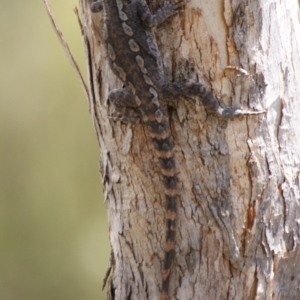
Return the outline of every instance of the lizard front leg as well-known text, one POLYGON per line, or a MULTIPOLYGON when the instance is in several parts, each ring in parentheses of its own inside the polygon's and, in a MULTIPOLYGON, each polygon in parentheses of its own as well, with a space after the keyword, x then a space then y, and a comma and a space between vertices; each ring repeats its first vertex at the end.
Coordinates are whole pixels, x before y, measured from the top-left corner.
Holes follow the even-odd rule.
POLYGON ((155 14, 151 13, 147 4, 144 0, 143 1, 139 1, 137 5, 137 10, 138 14, 144 25, 145 25, 150 28, 153 27, 157 26, 162 23, 168 18, 174 15, 183 11, 181 8, 184 4, 185 3, 179 2, 173 4, 169 2, 166 2, 164 6, 161 9, 157 10, 155 14))

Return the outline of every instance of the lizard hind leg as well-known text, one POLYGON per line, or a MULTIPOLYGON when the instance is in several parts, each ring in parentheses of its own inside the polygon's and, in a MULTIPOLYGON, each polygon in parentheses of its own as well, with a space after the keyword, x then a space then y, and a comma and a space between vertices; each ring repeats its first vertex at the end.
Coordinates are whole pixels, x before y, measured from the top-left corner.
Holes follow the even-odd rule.
POLYGON ((120 121, 126 124, 136 124, 140 121, 141 117, 140 111, 136 102, 135 98, 133 94, 129 89, 125 88, 121 88, 119 89, 115 89, 110 92, 108 97, 109 109, 109 118, 115 121, 120 121))
POLYGON ((204 84, 200 83, 179 83, 175 82, 173 83, 169 83, 162 86, 161 90, 165 99, 177 99, 181 97, 187 99, 188 99, 192 96, 198 96, 202 104, 208 113, 211 113, 220 118, 231 118, 235 116, 246 115, 250 115, 263 113, 263 111, 259 111, 245 110, 239 108, 233 107, 229 107, 218 101, 212 93, 208 91, 204 84))

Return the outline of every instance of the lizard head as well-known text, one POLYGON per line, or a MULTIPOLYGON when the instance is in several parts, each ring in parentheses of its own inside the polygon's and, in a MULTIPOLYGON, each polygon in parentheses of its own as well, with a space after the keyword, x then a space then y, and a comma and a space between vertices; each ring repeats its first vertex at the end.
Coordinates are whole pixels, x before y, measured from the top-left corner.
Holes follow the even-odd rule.
POLYGON ((95 13, 100 12, 103 8, 103 2, 100 0, 88 0, 91 11, 95 13))

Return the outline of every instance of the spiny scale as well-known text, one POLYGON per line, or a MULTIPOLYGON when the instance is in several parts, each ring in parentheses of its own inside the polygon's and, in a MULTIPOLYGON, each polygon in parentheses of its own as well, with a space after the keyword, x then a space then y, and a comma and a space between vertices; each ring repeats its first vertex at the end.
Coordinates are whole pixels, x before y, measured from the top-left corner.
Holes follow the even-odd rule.
POLYGON ((131 118, 139 116, 147 128, 153 143, 160 166, 166 202, 166 233, 165 256, 162 275, 161 300, 167 299, 169 286, 171 267, 174 257, 175 230, 176 224, 176 201, 178 196, 175 158, 173 151, 173 140, 171 134, 168 114, 166 108, 166 98, 173 98, 198 96, 202 98, 202 102, 206 109, 218 116, 227 118, 237 115, 256 113, 232 108, 221 108, 214 96, 200 83, 165 83, 161 57, 151 28, 160 24, 169 17, 181 11, 182 3, 172 4, 168 2, 152 16, 145 0, 88 0, 92 11, 99 12, 104 8, 104 35, 106 48, 111 68, 127 88, 111 91, 109 95, 110 103, 114 103, 122 115, 121 120, 127 121, 131 118))

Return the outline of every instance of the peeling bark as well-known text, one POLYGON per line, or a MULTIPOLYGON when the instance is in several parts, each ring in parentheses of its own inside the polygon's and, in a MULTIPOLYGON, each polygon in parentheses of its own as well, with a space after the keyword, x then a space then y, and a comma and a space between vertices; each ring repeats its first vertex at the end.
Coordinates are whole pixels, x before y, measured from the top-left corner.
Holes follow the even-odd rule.
MULTIPOLYGON (((300 64, 299 14, 297 1, 227 0, 216 0, 206 1, 192 0, 186 4, 185 12, 157 28, 158 43, 163 56, 166 78, 171 81, 203 81, 216 96, 223 99, 226 104, 246 108, 268 110, 264 115, 241 117, 228 121, 221 120, 207 114, 197 99, 182 101, 170 107, 171 127, 174 140, 181 196, 178 205, 178 227, 176 237, 176 256, 171 275, 170 294, 172 299, 299 299, 300 290, 300 249, 299 245, 300 199, 299 181, 300 135, 299 119, 300 109, 300 87, 298 83, 300 64)), ((101 150, 101 171, 109 218, 110 238, 113 255, 111 276, 108 282, 108 299, 158 299, 164 253, 165 230, 163 189, 152 144, 141 123, 133 127, 110 120, 107 116, 110 108, 106 100, 109 91, 121 85, 109 68, 98 28, 101 24, 102 13, 91 16, 86 0, 81 0, 82 17, 90 84, 90 109, 101 150)), ((151 1, 150 7, 154 10, 164 1, 151 1)))

